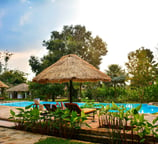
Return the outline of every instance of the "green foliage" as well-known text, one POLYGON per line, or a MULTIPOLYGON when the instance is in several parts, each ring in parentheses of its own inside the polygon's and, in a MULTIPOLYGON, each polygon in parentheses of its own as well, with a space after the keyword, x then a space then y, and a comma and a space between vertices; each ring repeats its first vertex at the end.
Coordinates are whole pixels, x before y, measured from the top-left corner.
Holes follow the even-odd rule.
POLYGON ((128 70, 129 76, 129 80, 131 80, 131 86, 133 87, 137 87, 138 95, 141 102, 145 101, 154 100, 155 98, 155 96, 149 96, 150 94, 148 87, 149 87, 155 83, 157 76, 157 62, 154 61, 154 59, 153 52, 148 49, 144 49, 143 47, 133 52, 129 53, 128 57, 129 61, 126 65, 128 70))
POLYGON ((51 35, 49 40, 47 41, 43 41, 43 45, 45 46, 48 51, 48 55, 45 56, 39 60, 37 57, 33 56, 30 57, 29 63, 32 69, 32 71, 36 73, 36 74, 40 72, 47 67, 54 63, 58 60, 64 55, 71 54, 75 54, 87 61, 96 67, 100 67, 98 66, 100 65, 102 58, 100 57, 106 55, 107 51, 107 45, 99 36, 93 37, 90 31, 87 31, 85 26, 78 25, 74 26, 70 25, 72 26, 64 26, 62 32, 55 31, 51 32, 51 35))
POLYGON ((109 134, 113 143, 118 142, 116 143, 120 142, 124 143, 127 142, 126 133, 130 131, 131 133, 132 142, 134 142, 134 132, 140 137, 136 138, 138 143, 149 142, 147 138, 147 136, 152 135, 153 137, 153 143, 155 139, 154 138, 158 137, 157 130, 158 125, 155 123, 158 122, 158 117, 157 117, 150 123, 146 120, 143 114, 140 115, 138 112, 141 108, 141 105, 138 106, 138 107, 127 110, 124 106, 118 106, 114 103, 113 102, 111 106, 107 105, 106 107, 102 106, 102 107, 99 111, 99 126, 102 127, 108 127, 109 129, 109 134), (129 124, 129 125, 126 124, 130 123, 129 124))
POLYGON ((29 84, 29 88, 34 98, 37 97, 41 99, 47 99, 45 100, 51 99, 56 100, 54 99, 58 96, 63 96, 64 94, 64 89, 65 85, 63 84, 53 83, 55 84, 42 84, 31 82, 29 84))
POLYGON ((103 102, 107 101, 111 102, 112 101, 116 101, 114 102, 120 101, 120 102, 124 100, 120 99, 120 97, 125 97, 126 99, 127 92, 126 94, 126 89, 123 87, 119 87, 113 88, 115 87, 109 87, 103 84, 102 87, 97 87, 95 88, 91 87, 90 89, 90 87, 86 89, 85 93, 84 91, 84 96, 99 102, 103 102))
POLYGON ((158 101, 158 95, 157 97, 158 89, 158 83, 154 84, 152 84, 148 86, 143 88, 144 89, 137 87, 139 88, 125 87, 115 87, 117 88, 107 86, 103 84, 99 87, 96 85, 90 87, 86 87, 88 88, 84 90, 84 98, 88 97, 88 99, 93 100, 99 102, 111 102, 111 101, 124 103, 127 102, 127 103, 132 102, 137 102, 135 103, 141 102, 145 102, 158 101), (140 98, 143 94, 143 99, 140 99, 140 98))
POLYGON ((17 70, 11 70, 3 72, 0 76, 0 80, 7 84, 8 85, 16 85, 21 83, 25 83, 26 81, 26 77, 25 79, 26 74, 24 72, 17 70))
POLYGON ((157 96, 158 90, 158 81, 156 84, 152 84, 147 87, 144 88, 144 101, 148 102, 152 101, 156 101, 154 102, 158 101, 158 94, 157 96))
POLYGON ((125 86, 126 75, 128 75, 124 72, 126 71, 122 69, 121 66, 120 66, 116 64, 112 64, 108 66, 108 70, 105 70, 106 74, 111 77, 112 81, 111 79, 111 82, 107 83, 104 84, 110 85, 114 87, 119 86, 125 86))
POLYGON ((40 114, 38 109, 30 109, 30 108, 32 105, 25 107, 25 111, 23 108, 15 108, 20 111, 19 112, 17 115, 13 110, 10 110, 11 117, 8 119, 12 119, 15 123, 16 128, 21 129, 23 129, 25 126, 25 130, 26 129, 31 126, 32 126, 37 122, 40 117, 40 114))
MULTIPOLYGON (((66 139, 56 138, 46 138, 48 139, 40 140, 41 141, 34 143, 37 144, 85 144, 87 143, 81 142, 79 142, 66 139)), ((93 143, 88 143, 91 144, 93 143)))
POLYGON ((78 131, 76 130, 81 128, 81 123, 82 125, 84 124, 88 126, 88 124, 83 122, 88 119, 86 117, 86 116, 83 111, 82 113, 81 111, 81 116, 78 115, 76 111, 72 111, 71 113, 68 109, 64 110, 58 109, 53 113, 54 118, 54 122, 53 127, 55 127, 59 130, 60 136, 65 137, 73 137, 73 135, 78 131))
POLYGON ((93 100, 89 100, 87 96, 85 99, 81 99, 83 100, 81 101, 86 103, 82 106, 80 107, 83 108, 94 108, 96 106, 96 102, 93 100))
POLYGON ((72 137, 75 135, 77 130, 80 129, 82 123, 82 125, 84 124, 88 126, 86 122, 85 124, 85 120, 87 119, 85 114, 82 112, 80 117, 76 112, 72 111, 71 113, 68 109, 62 110, 58 108, 57 109, 55 112, 41 113, 38 108, 31 109, 32 105, 28 105, 30 106, 25 107, 25 109, 21 108, 17 108, 18 111, 19 109, 19 113, 16 113, 12 110, 10 110, 11 117, 9 118, 15 122, 15 125, 17 129, 29 130, 30 131, 42 133, 46 134, 49 133, 49 134, 58 136, 71 138, 72 137))
POLYGON ((143 47, 133 52, 129 53, 128 58, 129 62, 127 63, 126 64, 128 71, 129 77, 130 75, 129 80, 131 80, 131 85, 138 87, 142 87, 147 86, 151 83, 155 83, 154 82, 156 78, 157 70, 157 64, 154 60, 153 52, 149 49, 144 49, 143 47))

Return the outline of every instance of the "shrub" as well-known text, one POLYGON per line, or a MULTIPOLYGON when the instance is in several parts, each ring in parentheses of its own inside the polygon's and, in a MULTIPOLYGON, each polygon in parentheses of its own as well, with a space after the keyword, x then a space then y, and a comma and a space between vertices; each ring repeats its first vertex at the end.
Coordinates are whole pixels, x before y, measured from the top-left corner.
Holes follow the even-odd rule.
POLYGON ((128 110, 123 106, 118 106, 114 103, 112 103, 112 106, 107 105, 105 108, 103 106, 101 110, 100 108, 99 115, 99 126, 101 127, 105 127, 109 128, 109 135, 111 139, 112 143, 128 143, 128 139, 130 138, 133 144, 136 140, 137 143, 147 143, 153 141, 151 142, 155 143, 155 138, 158 138, 158 133, 157 135, 158 129, 157 130, 158 125, 155 123, 158 121, 158 117, 157 117, 150 123, 146 120, 145 119, 143 114, 140 115, 138 112, 141 108, 141 105, 135 108, 128 110), (127 138, 127 131, 129 136, 129 134, 130 134, 129 138, 128 136, 127 138), (152 139, 148 137, 149 136, 151 136, 152 134, 152 139))
POLYGON ((58 108, 57 109, 55 112, 50 112, 46 114, 42 114, 37 108, 32 109, 31 107, 32 105, 29 106, 24 108, 26 109, 18 108, 16 109, 20 111, 19 112, 17 115, 13 110, 10 111, 11 115, 10 119, 12 119, 15 123, 15 127, 18 129, 28 130, 33 132, 37 132, 39 133, 52 135, 64 137, 69 138, 71 138, 75 136, 77 130, 80 129, 82 123, 88 126, 88 124, 84 122, 87 118, 83 111, 82 113, 81 111, 81 116, 79 116, 78 117, 77 112, 72 111, 71 113, 68 109, 62 110, 58 108))

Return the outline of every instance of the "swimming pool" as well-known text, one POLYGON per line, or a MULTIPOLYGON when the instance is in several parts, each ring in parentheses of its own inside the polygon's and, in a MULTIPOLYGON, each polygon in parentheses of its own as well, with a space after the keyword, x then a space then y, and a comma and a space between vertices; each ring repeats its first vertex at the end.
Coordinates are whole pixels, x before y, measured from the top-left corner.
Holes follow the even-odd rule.
MULTIPOLYGON (((140 113, 157 113, 158 111, 158 107, 156 106, 146 104, 142 104, 142 106, 139 112, 140 113)), ((21 107, 25 107, 34 103, 33 101, 22 101, 24 102, 19 102, 5 103, 1 103, 0 105, 7 106, 21 107)), ((128 110, 129 109, 139 106, 141 104, 130 104, 120 103, 116 103, 117 105, 121 105, 125 106, 128 110)), ((56 104, 56 102, 50 102, 40 101, 40 104, 56 104)), ((98 104, 96 104, 96 106, 100 104, 104 105, 104 106, 109 105, 111 105, 111 103, 100 103, 98 104)), ((80 107, 84 105, 84 103, 73 102, 76 103, 77 103, 80 107)))

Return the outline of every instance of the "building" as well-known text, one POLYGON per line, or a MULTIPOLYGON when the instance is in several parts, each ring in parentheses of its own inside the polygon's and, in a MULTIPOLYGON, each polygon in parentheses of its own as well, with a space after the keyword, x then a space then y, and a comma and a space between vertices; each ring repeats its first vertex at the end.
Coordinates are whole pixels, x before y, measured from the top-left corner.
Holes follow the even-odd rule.
POLYGON ((9 98, 12 99, 24 99, 28 97, 29 91, 28 85, 26 83, 22 83, 22 84, 17 85, 8 89, 7 90, 8 94, 9 92, 9 98))

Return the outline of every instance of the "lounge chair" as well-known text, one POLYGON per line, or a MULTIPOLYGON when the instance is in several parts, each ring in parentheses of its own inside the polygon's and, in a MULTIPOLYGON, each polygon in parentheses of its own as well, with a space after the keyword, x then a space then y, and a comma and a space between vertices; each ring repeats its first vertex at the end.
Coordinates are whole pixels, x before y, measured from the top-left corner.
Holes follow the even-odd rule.
POLYGON ((0 100, 4 100, 5 98, 4 97, 0 97, 0 100))
POLYGON ((64 110, 65 108, 64 104, 62 103, 64 102, 60 102, 61 106, 61 109, 64 110))
POLYGON ((43 104, 48 111, 53 112, 57 109, 57 106, 53 104, 43 104))
POLYGON ((81 109, 77 104, 73 103, 65 103, 65 107, 69 109, 71 111, 75 111, 80 115, 81 115, 81 111, 82 111, 86 114, 94 113, 93 114, 93 121, 94 121, 96 110, 97 109, 85 108, 81 109))

